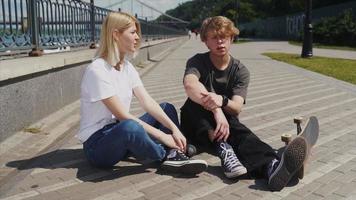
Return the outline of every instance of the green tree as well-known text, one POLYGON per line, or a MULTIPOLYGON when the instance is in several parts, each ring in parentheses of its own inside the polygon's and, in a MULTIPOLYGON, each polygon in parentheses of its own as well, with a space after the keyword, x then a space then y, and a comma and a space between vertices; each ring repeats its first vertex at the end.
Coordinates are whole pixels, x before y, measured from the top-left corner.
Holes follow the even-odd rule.
MULTIPOLYGON (((193 29, 199 27, 202 20, 211 16, 222 15, 227 17, 234 21, 238 17, 238 22, 241 23, 251 22, 257 19, 262 19, 270 17, 281 16, 294 13, 299 12, 304 10, 304 0, 238 0, 239 4, 239 10, 236 9, 236 0, 195 0, 183 3, 174 9, 168 10, 166 13, 175 17, 191 22, 188 27, 193 29)), ((313 0, 313 9, 346 2, 351 0, 313 0)), ((167 20, 166 17, 161 16, 156 20, 167 20)))
POLYGON ((351 9, 344 11, 341 15, 334 17, 323 18, 320 22, 314 25, 314 41, 318 43, 324 44, 335 45, 352 46, 356 46, 356 18, 353 13, 351 9))

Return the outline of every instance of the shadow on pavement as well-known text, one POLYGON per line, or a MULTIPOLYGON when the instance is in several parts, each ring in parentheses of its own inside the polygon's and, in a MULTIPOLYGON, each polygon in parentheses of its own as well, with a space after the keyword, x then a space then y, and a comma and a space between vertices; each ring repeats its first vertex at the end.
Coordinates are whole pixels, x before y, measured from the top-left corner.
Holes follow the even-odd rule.
POLYGON ((54 151, 50 152, 28 159, 19 160, 11 161, 6 164, 7 167, 17 168, 17 170, 28 170, 40 168, 45 169, 53 170, 61 168, 72 169, 77 169, 76 178, 85 182, 99 182, 103 181, 116 179, 122 177, 142 173, 151 173, 153 168, 160 166, 156 163, 141 164, 133 159, 129 158, 124 162, 120 163, 116 166, 106 169, 101 169, 91 166, 85 157, 82 149, 61 149, 54 151))
MULTIPOLYGON (((176 178, 198 178, 200 175, 186 175, 170 173, 161 169, 159 162, 152 162, 150 163, 138 161, 135 159, 130 157, 125 160, 120 162, 114 167, 106 169, 101 169, 91 166, 85 157, 82 149, 61 149, 53 151, 28 159, 18 160, 8 162, 5 166, 15 168, 18 170, 33 170, 39 168, 53 170, 62 168, 69 169, 77 169, 76 179, 86 182, 99 182, 116 179, 127 176, 144 173, 154 173, 162 175, 169 175, 176 178)), ((206 171, 207 173, 220 178, 225 184, 235 184, 241 180, 252 179, 248 174, 235 179, 230 179, 226 178, 220 165, 214 166, 210 165, 206 171)), ((261 179, 257 179, 254 185, 249 186, 249 188, 253 189, 266 191, 268 188, 265 180, 261 179)), ((290 185, 294 185, 298 183, 292 181, 290 185)), ((282 147, 279 152, 283 151, 282 147)))

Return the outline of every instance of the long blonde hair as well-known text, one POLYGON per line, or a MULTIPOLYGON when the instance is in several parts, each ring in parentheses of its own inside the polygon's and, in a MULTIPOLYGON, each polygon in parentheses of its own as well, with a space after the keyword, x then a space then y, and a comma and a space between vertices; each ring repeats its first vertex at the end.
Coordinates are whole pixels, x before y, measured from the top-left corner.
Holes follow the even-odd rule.
POLYGON ((100 44, 99 48, 96 53, 96 57, 100 57, 104 59, 111 65, 115 67, 120 60, 120 54, 119 49, 115 40, 113 36, 113 31, 117 30, 122 33, 124 31, 134 24, 135 24, 137 32, 139 38, 138 45, 135 47, 137 52, 140 46, 141 36, 141 31, 139 22, 136 18, 129 14, 122 12, 110 12, 106 17, 103 22, 101 30, 100 40, 100 44))

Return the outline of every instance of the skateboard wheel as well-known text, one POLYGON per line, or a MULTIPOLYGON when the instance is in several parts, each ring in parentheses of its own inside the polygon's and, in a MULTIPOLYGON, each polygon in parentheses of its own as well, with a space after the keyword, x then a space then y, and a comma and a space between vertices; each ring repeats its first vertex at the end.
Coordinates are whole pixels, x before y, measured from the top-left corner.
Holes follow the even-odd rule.
POLYGON ((281 140, 287 144, 292 140, 292 135, 290 134, 284 134, 281 136, 281 140))
POLYGON ((303 119, 302 117, 295 117, 294 119, 294 123, 298 124, 302 123, 303 119))
POLYGON ((187 147, 187 156, 190 157, 194 157, 192 156, 196 155, 197 151, 195 146, 191 144, 188 144, 187 147))

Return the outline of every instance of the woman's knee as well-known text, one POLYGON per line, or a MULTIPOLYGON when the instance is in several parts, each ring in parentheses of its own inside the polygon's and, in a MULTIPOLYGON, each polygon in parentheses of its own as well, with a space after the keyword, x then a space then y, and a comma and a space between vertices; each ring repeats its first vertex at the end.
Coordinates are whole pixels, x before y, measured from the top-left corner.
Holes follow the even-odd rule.
POLYGON ((122 121, 121 121, 118 127, 121 131, 128 132, 132 132, 132 131, 134 132, 143 130, 142 124, 141 126, 137 121, 130 119, 122 121))
POLYGON ((127 138, 129 140, 133 139, 135 137, 140 137, 146 134, 146 133, 142 125, 140 125, 137 121, 129 119, 130 120, 125 120, 121 122, 120 123, 119 128, 118 126, 119 131, 123 133, 127 138))

